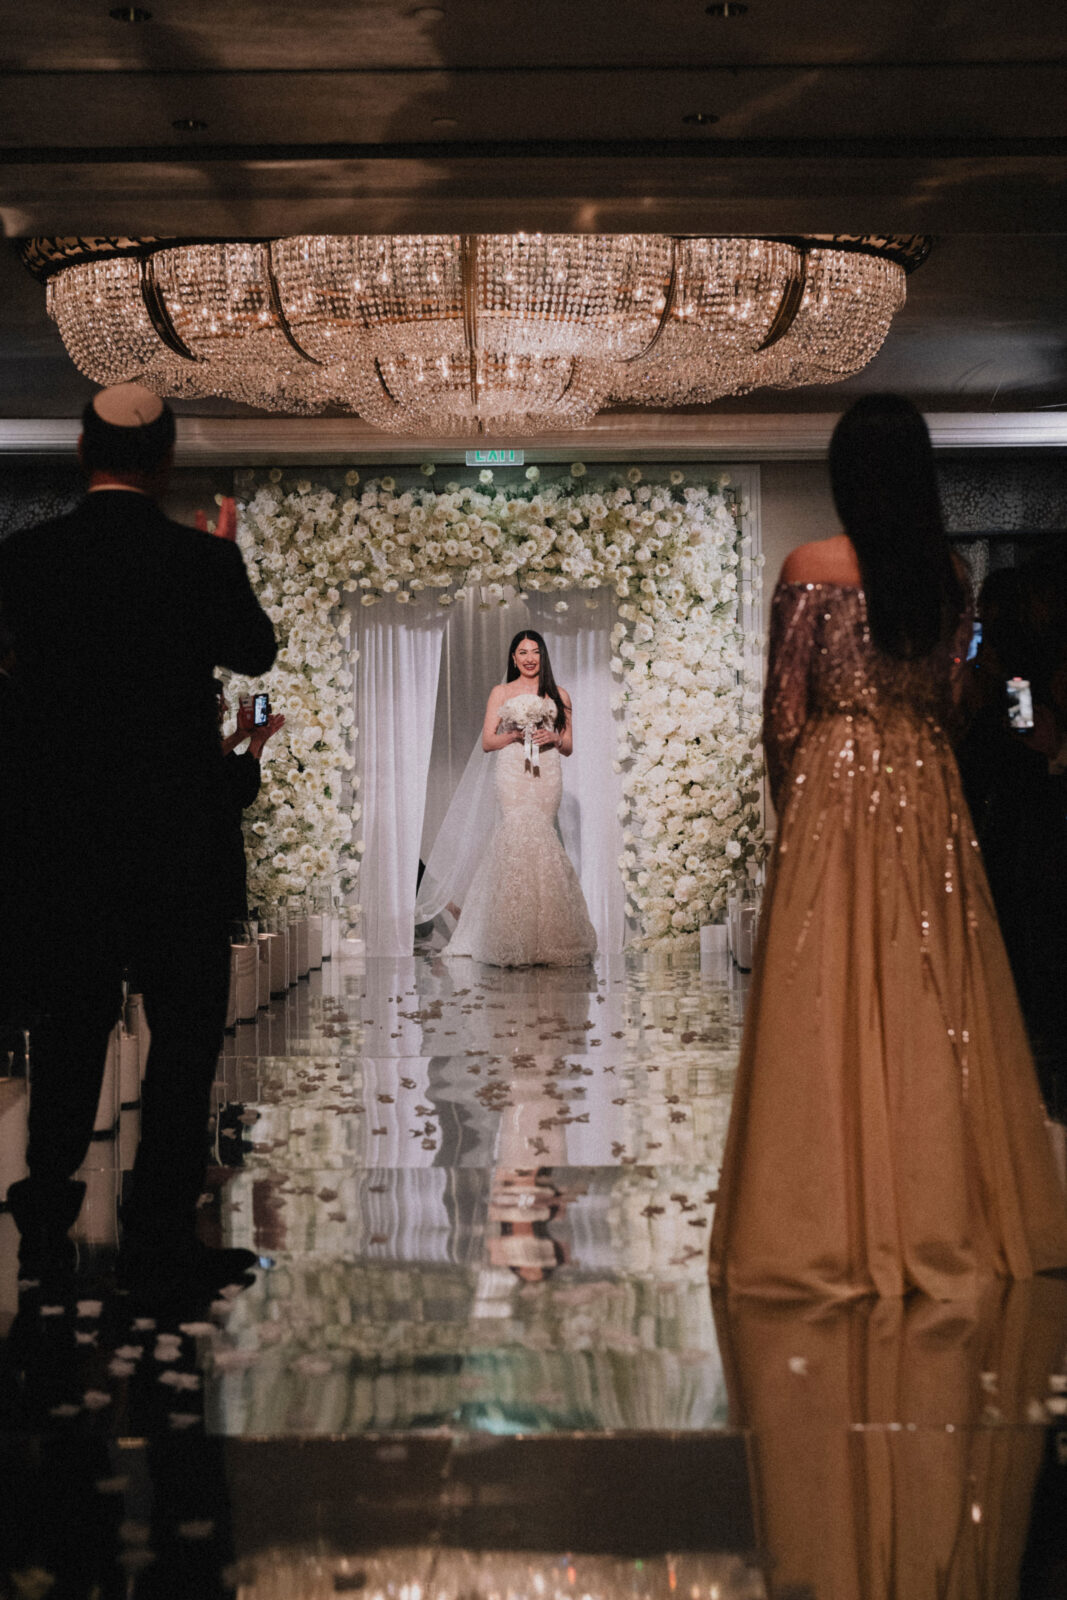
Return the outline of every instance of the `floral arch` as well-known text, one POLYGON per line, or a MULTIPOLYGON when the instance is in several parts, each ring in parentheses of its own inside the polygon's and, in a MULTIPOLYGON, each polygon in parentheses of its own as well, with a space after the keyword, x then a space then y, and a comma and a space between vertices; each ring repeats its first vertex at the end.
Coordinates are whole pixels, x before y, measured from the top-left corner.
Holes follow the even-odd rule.
POLYGON ((278 630, 281 649, 266 685, 288 724, 270 754, 260 798, 245 818, 251 900, 262 907, 314 890, 354 895, 362 850, 353 689, 357 655, 351 644, 352 606, 371 606, 387 595, 413 607, 444 607, 477 588, 484 608, 505 603, 507 592, 558 592, 557 609, 583 604, 583 592, 611 587, 617 603, 612 665, 624 718, 616 760, 622 775, 623 873, 628 911, 643 943, 694 938, 703 923, 720 919, 733 887, 762 861, 758 606, 762 557, 754 550, 747 505, 724 475, 702 483, 682 471, 632 467, 594 484, 578 462, 565 477, 544 482, 536 466, 506 488, 484 470, 477 483, 433 485, 430 465, 402 486, 388 474, 363 481, 353 469, 332 487, 278 470, 238 475, 238 537, 254 587, 278 630))

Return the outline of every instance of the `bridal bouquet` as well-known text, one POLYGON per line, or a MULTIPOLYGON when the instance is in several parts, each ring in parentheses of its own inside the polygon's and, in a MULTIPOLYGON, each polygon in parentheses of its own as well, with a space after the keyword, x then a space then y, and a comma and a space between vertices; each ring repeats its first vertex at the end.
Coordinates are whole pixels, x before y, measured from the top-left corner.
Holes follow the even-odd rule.
POLYGON ((524 736, 525 770, 539 776, 539 747, 534 743, 533 736, 535 731, 552 727, 553 701, 534 694, 520 694, 506 701, 500 717, 499 726, 504 729, 522 732, 524 736))

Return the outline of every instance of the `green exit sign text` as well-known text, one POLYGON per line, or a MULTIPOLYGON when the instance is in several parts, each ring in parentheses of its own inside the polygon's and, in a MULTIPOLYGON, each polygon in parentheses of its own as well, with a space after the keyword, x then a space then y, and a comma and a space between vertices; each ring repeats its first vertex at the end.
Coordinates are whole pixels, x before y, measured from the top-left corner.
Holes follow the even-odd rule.
POLYGON ((524 451, 520 449, 475 449, 466 451, 466 465, 470 467, 475 466, 520 466, 524 464, 524 451))

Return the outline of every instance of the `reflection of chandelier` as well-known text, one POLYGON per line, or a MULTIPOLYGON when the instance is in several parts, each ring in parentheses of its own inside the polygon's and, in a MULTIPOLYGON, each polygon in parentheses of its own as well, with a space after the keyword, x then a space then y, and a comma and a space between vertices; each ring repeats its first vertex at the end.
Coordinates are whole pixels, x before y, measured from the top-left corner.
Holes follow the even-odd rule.
POLYGON ((581 424, 610 401, 665 406, 700 403, 763 386, 789 387, 838 381, 871 361, 905 299, 904 275, 926 256, 929 241, 918 237, 696 238, 633 234, 298 236, 271 241, 178 243, 160 240, 33 240, 25 249, 26 262, 47 282, 48 308, 77 367, 99 384, 136 380, 172 396, 223 396, 274 411, 313 413, 330 407, 353 412, 390 431, 445 435, 540 432, 581 424))

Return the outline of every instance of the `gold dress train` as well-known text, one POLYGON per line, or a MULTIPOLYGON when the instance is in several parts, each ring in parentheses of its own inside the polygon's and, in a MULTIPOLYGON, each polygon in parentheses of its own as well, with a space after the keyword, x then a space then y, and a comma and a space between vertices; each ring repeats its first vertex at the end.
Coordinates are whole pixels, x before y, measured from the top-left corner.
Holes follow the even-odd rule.
POLYGON ((779 829, 761 927, 711 1242, 710 1281, 736 1292, 779 1298, 897 1296, 916 1288, 939 1300, 969 1296, 991 1275, 1019 1278, 1067 1264, 1067 1203, 1057 1175, 1015 990, 945 725, 951 714, 951 684, 962 636, 913 664, 885 656, 871 645, 862 590, 844 585, 780 583, 774 597, 764 739, 779 829))
POLYGON ((961 1304, 918 1296, 850 1302, 770 1302, 749 1296, 715 1297, 715 1318, 729 1400, 729 1425, 745 1430, 750 1489, 769 1600, 1010 1600, 1018 1597, 1037 1484, 1050 1447, 1046 1405, 1067 1337, 1067 1282, 1038 1278, 1025 1282, 988 1279, 978 1297, 961 1304))

